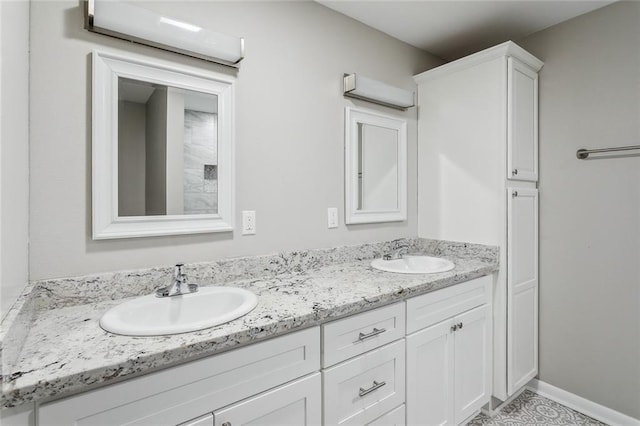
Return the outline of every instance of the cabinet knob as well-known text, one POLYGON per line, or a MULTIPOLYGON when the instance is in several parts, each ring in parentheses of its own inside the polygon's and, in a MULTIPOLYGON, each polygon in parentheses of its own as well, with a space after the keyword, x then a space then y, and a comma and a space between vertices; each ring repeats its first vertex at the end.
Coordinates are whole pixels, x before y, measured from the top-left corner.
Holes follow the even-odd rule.
POLYGON ((231 426, 231 422, 225 422, 220 426, 231 426))
POLYGON ((512 196, 513 197, 518 197, 518 191, 513 191, 512 196))
POLYGON ((456 324, 451 327, 451 331, 454 332, 458 329, 458 325, 456 324))
POLYGON ((512 171, 512 175, 518 175, 518 169, 513 169, 512 171))
POLYGON ((463 327, 463 323, 461 322, 457 324, 458 328, 458 329, 462 329, 463 327))

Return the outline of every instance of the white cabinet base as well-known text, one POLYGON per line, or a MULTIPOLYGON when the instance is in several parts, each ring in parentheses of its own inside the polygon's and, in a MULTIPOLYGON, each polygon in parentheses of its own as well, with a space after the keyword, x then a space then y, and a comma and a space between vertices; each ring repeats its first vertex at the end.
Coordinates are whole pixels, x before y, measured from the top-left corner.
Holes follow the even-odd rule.
MULTIPOLYGON (((483 277, 464 284, 468 289, 486 289, 479 301, 480 306, 470 309, 466 303, 455 303, 469 298, 451 297, 451 304, 460 308, 456 311, 449 311, 449 318, 407 336, 407 380, 406 413, 408 425, 432 425, 453 426, 461 424, 474 415, 491 399, 492 369, 492 327, 490 277, 483 277)), ((408 313, 409 324, 421 317, 420 310, 415 310, 412 314, 408 313)))
POLYGON ((78 426, 102 424, 109 425, 135 425, 172 426, 200 416, 243 399, 319 370, 320 364, 320 327, 314 327, 181 365, 66 398, 40 405, 38 415, 38 426, 52 426, 73 424, 78 426))

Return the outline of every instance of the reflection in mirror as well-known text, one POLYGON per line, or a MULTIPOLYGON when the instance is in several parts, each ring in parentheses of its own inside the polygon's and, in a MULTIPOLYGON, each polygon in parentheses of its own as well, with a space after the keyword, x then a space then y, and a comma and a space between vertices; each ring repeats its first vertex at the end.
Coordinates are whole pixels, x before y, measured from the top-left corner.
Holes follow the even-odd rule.
POLYGON ((358 210, 389 210, 398 208, 398 130, 358 122, 358 210))
POLYGON ((345 108, 345 220, 346 224, 387 222, 407 220, 406 189, 407 185, 406 152, 407 148, 406 121, 379 113, 351 108, 345 108))
POLYGON ((189 214, 212 214, 217 212, 217 96, 148 82, 118 77, 118 216, 176 215, 189 214))

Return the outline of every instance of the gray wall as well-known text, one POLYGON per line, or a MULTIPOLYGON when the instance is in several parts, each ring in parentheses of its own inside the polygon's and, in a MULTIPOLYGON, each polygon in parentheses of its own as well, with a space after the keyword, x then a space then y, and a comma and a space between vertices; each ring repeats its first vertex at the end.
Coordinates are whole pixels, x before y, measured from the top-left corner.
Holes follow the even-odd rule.
POLYGON ((118 208, 120 216, 137 216, 145 214, 145 204, 146 146, 146 111, 145 104, 120 100, 118 104, 118 121, 119 125, 118 132, 118 208))
POLYGON ((224 73, 234 73, 229 68, 84 31, 81 10, 77 0, 62 2, 37 1, 32 4, 31 38, 31 248, 31 279, 38 279, 171 264, 177 261, 193 262, 219 258, 392 239, 416 234, 416 109, 402 112, 342 98, 342 75, 346 72, 357 72, 400 87, 414 89, 413 75, 442 63, 438 59, 313 2, 158 2, 147 6, 222 32, 245 37, 246 57, 237 73, 236 108, 236 223, 241 224, 241 210, 257 211, 257 235, 241 237, 240 232, 106 241, 91 241, 90 53, 93 48, 133 52, 224 73), (354 104, 408 119, 409 151, 409 217, 407 222, 345 227, 342 220, 344 203, 343 124, 344 107, 354 104), (337 229, 327 229, 327 207, 339 207, 342 225, 337 229))
POLYGON ((1 59, 0 80, 1 103, 0 108, 0 288, 0 319, 4 316, 28 281, 28 229, 29 207, 29 42, 29 2, 0 2, 0 55, 1 59))
POLYGON ((146 215, 167 215, 167 126, 168 91, 166 87, 157 87, 146 103, 146 129, 145 133, 146 151, 145 171, 146 177, 145 188, 146 215))
POLYGON ((518 43, 545 62, 540 80, 540 380, 640 419, 640 160, 639 155, 587 161, 576 160, 576 149, 640 144, 640 2, 620 2, 530 36, 518 43))

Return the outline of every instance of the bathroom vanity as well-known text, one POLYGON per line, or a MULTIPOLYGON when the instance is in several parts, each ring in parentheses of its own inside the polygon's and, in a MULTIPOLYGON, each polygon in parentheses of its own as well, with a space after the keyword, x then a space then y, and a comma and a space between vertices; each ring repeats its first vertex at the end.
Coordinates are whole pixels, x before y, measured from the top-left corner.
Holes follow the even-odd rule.
MULTIPOLYGON (((232 281, 226 284, 249 289, 258 295, 258 306, 243 318, 198 332, 156 337, 132 337, 112 335, 99 328, 98 320, 104 311, 122 301, 105 300, 71 306, 62 306, 37 312, 14 371, 18 374, 3 388, 3 406, 26 406, 33 425, 76 424, 233 425, 246 424, 410 424, 413 418, 422 418, 427 405, 439 408, 428 413, 430 419, 458 423, 477 413, 491 396, 491 339, 490 326, 493 274, 497 269, 497 251, 491 247, 413 239, 410 243, 416 250, 452 260, 456 267, 451 271, 428 275, 395 274, 371 269, 371 258, 388 251, 388 246, 373 245, 263 257, 229 261, 229 270, 240 267, 262 271, 263 276, 232 281), (277 273, 264 277, 264 266, 279 262, 277 273)), ((191 265, 194 277, 221 265, 191 265)), ((50 281, 39 285, 54 289, 50 281)), ((57 282, 58 288, 70 284, 57 282)))
POLYGON ((295 425, 321 425, 459 424, 476 413, 490 399, 491 355, 490 310, 492 276, 484 276, 461 284, 255 344, 89 392, 41 405, 38 410, 39 425, 93 424, 206 425, 224 426, 250 424, 295 425))

